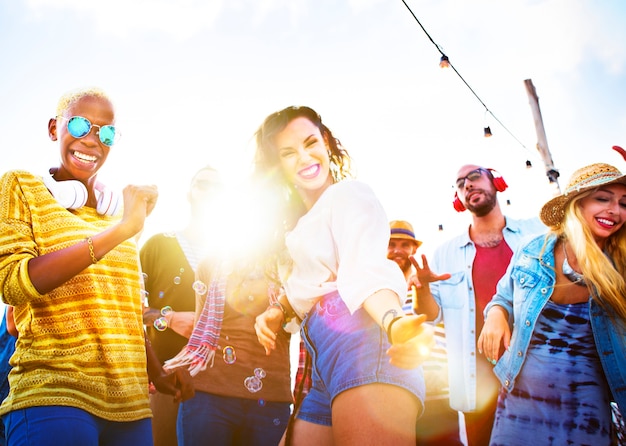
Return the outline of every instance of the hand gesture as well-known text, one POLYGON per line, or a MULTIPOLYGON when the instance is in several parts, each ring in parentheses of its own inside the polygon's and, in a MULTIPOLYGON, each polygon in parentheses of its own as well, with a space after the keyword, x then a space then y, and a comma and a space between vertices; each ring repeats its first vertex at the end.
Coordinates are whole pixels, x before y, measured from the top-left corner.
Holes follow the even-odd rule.
POLYGON ((258 315, 254 326, 259 342, 265 349, 267 356, 276 348, 276 340, 278 331, 281 327, 284 317, 281 309, 275 306, 271 306, 266 309, 266 311, 258 315))
POLYGON ((423 253, 421 256, 423 266, 420 266, 414 256, 408 256, 415 269, 416 274, 411 276, 409 280, 409 287, 414 286, 419 289, 427 285, 432 282, 450 279, 451 275, 448 273, 438 275, 430 270, 426 257, 423 253))
POLYGON ((508 314, 501 306, 493 306, 489 311, 482 330, 477 342, 479 353, 484 354, 488 361, 495 365, 504 351, 509 349, 510 345, 511 332, 508 322, 508 314))
POLYGON ((421 365, 429 356, 431 350, 435 343, 434 336, 434 330, 431 324, 423 323, 427 320, 425 315, 408 315, 402 317, 392 324, 391 331, 391 339, 393 343, 386 353, 390 358, 390 363, 398 367, 406 369, 412 369, 421 365))
POLYGON ((143 186, 129 185, 124 188, 123 193, 124 211, 121 223, 126 227, 130 235, 128 237, 133 236, 140 232, 144 226, 145 218, 151 213, 155 206, 158 196, 158 191, 155 185, 143 186))

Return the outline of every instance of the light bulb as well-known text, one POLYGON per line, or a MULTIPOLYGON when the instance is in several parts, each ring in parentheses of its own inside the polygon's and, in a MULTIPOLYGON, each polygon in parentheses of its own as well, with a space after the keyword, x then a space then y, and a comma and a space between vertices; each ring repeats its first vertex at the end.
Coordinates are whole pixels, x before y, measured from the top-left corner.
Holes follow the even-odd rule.
POLYGON ((450 66, 449 58, 445 55, 442 55, 439 65, 442 68, 449 68, 450 66))

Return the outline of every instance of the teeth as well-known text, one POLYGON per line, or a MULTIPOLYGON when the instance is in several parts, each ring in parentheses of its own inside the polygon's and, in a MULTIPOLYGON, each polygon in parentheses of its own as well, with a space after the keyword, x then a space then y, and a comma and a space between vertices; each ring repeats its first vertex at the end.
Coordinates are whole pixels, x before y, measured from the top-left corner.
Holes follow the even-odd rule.
POLYGON ((598 222, 603 223, 601 224, 613 226, 615 223, 612 221, 606 219, 598 218, 598 222))
POLYGON ((315 165, 312 166, 302 171, 302 175, 306 175, 315 172, 315 171, 317 168, 317 166, 315 165))
POLYGON ((86 162, 95 162, 97 159, 97 157, 89 155, 79 152, 75 151, 77 152, 74 152, 74 156, 79 159, 86 162))

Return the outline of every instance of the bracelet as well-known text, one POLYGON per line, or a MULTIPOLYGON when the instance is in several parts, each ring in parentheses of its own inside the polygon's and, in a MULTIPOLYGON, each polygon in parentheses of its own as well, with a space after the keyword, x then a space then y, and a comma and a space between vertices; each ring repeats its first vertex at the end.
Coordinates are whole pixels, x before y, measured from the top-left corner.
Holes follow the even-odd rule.
POLYGON ((391 345, 393 345, 393 342, 391 332, 392 327, 394 323, 403 317, 404 316, 397 316, 399 317, 394 317, 390 322, 386 329, 387 333, 388 340, 391 345))
POLYGON ((392 319, 396 317, 398 314, 397 310, 393 309, 388 309, 384 314, 381 319, 381 325, 383 328, 384 330, 385 326, 385 323, 389 316, 391 316, 392 319))
POLYGON ((86 240, 86 241, 88 245, 89 253, 91 257, 92 263, 94 264, 98 263, 99 259, 95 256, 94 250, 93 241, 91 237, 87 237, 86 240))
POLYGON ((275 301, 273 302, 271 302, 266 311, 270 309, 271 308, 276 308, 280 309, 283 315, 283 321, 286 323, 288 320, 286 311, 282 304, 279 303, 281 302, 275 301))

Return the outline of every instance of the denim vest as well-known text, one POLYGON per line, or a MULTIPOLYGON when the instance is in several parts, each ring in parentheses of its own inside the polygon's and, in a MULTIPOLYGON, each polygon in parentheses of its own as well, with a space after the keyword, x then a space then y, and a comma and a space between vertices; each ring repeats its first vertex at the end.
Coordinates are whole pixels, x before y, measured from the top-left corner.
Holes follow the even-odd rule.
MULTIPOLYGON (((524 362, 537 319, 551 296, 555 282, 554 257, 554 247, 557 239, 554 234, 536 237, 514 254, 506 273, 498 284, 496 294, 485 309, 485 315, 493 305, 499 305, 508 311, 509 321, 513 327, 510 347, 500 359, 494 368, 494 372, 506 390, 511 391, 524 362), (540 257, 545 242, 545 249, 540 257)), ((598 354, 610 389, 614 399, 623 412, 626 407, 626 324, 615 315, 609 315, 606 310, 600 307, 594 299, 589 299, 591 325, 598 354)))

